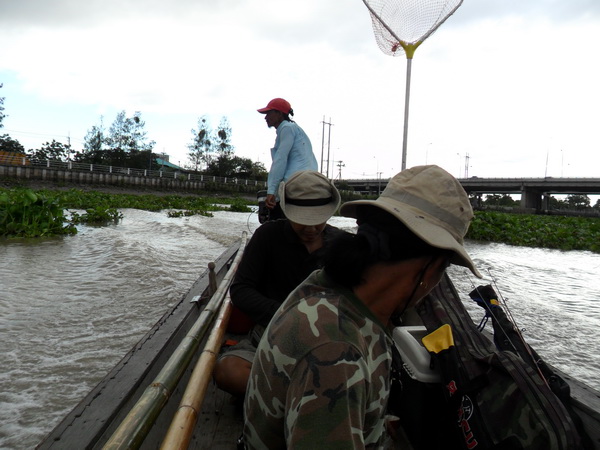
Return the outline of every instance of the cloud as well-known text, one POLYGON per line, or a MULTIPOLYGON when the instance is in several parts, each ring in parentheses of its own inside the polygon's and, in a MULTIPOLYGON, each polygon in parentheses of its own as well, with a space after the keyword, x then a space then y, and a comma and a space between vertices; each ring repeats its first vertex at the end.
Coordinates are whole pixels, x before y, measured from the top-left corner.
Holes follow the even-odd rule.
MULTIPOLYGON (((222 0, 218 1, 59 1, 23 0, 0 3, 0 41, 11 44, 0 46, 0 82, 5 81, 7 128, 35 131, 68 130, 80 140, 103 114, 108 125, 120 110, 142 111, 150 138, 157 141, 157 149, 172 152, 176 160, 184 160, 191 129, 201 115, 208 114, 215 125, 222 115, 230 119, 236 153, 270 164, 269 149, 275 137, 255 110, 275 96, 290 99, 298 122, 311 137, 317 158, 327 149, 335 161, 344 161, 344 177, 372 176, 383 170, 388 177, 400 169, 405 87, 406 58, 385 56, 377 47, 367 10, 361 1, 222 0), (331 118, 331 142, 328 149, 322 122, 331 118)), ((571 173, 592 174, 594 164, 580 155, 599 145, 594 130, 599 118, 595 106, 600 102, 599 69, 593 60, 600 31, 600 3, 580 0, 561 3, 549 0, 484 0, 464 3, 450 19, 416 51, 412 66, 408 153, 409 164, 438 163, 456 175, 469 153, 472 175, 543 175, 546 160, 564 160, 571 173)))
POLYGON ((560 23, 593 17, 600 18, 600 3, 594 0, 574 0, 568 1, 548 0, 523 1, 519 0, 481 0, 474 2, 464 3, 454 16, 452 21, 447 24, 451 27, 455 26, 460 27, 467 23, 485 20, 502 20, 513 17, 520 17, 533 22, 547 20, 556 23, 560 23))

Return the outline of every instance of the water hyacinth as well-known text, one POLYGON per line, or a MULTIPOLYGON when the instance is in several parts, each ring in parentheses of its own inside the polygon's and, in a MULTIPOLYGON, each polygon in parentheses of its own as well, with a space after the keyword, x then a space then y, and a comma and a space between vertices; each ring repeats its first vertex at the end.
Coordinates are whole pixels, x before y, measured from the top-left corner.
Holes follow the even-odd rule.
MULTIPOLYGON (((0 189, 0 237, 33 237, 72 234, 78 233, 75 224, 105 225, 117 223, 124 216, 118 209, 131 208, 152 211, 166 211, 167 216, 175 219, 195 215, 212 216, 212 211, 224 210, 243 213, 251 213, 249 206, 255 202, 239 198, 187 196, 171 194, 164 195, 148 194, 113 194, 97 191, 85 191, 77 189, 62 191, 16 188, 12 189, 0 189), (83 214, 73 210, 84 210, 83 214), (71 213, 69 219, 66 211, 71 213)), ((519 214, 485 211, 477 211, 466 238, 479 241, 503 243, 510 245, 567 250, 584 250, 600 253, 600 219, 591 217, 572 217, 519 214)))
POLYGON ((37 193, 29 189, 17 189, 6 191, 0 191, 0 237, 34 237, 71 234, 76 233, 76 228, 72 223, 68 223, 64 213, 64 207, 58 197, 39 192, 37 193))
POLYGON ((504 243, 510 245, 567 250, 585 250, 600 253, 600 219, 591 217, 572 217, 523 214, 513 214, 498 212, 491 212, 477 211, 466 238, 475 240, 504 243))
POLYGON ((97 191, 85 191, 77 189, 62 191, 44 189, 36 191, 24 188, 0 189, 0 237, 38 237, 78 233, 75 224, 108 225, 118 223, 124 216, 118 209, 131 208, 152 211, 166 210, 168 217, 185 217, 193 215, 212 217, 211 211, 224 210, 239 212, 251 212, 246 200, 239 198, 218 198, 219 205, 214 205, 214 199, 196 196, 140 194, 113 194, 97 191), (84 210, 83 214, 73 210, 84 210), (68 218, 67 212, 71 212, 68 218))

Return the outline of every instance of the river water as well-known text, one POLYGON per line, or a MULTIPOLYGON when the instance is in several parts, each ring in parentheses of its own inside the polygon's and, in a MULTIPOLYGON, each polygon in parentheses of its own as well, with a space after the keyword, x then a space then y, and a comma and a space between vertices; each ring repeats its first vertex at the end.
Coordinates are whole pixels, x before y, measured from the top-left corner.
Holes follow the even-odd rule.
MULTIPOLYGON (((207 265, 246 231, 251 232, 259 225, 256 214, 217 212, 211 217, 168 218, 166 213, 125 209, 123 220, 117 225, 98 227, 81 226, 76 236, 45 239, 0 241, 0 375, 0 449, 28 449, 34 447, 97 383, 169 308, 184 295, 207 265)), ((600 255, 587 252, 564 252, 468 242, 467 248, 486 278, 483 282, 494 281, 530 343, 547 361, 591 386, 600 390, 600 341, 597 336, 600 328, 600 255)), ((458 290, 465 296, 479 281, 462 268, 450 267, 450 273, 458 290)), ((331 223, 342 228, 353 229, 354 219, 334 218, 331 223)), ((468 306, 477 322, 483 313, 478 308, 468 306)))

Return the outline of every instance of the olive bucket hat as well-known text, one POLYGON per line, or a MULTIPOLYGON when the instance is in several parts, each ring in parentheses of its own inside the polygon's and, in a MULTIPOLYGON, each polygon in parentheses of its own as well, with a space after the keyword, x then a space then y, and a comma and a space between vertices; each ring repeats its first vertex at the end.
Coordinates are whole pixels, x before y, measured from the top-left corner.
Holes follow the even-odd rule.
POLYGON ((424 165, 404 170, 390 179, 385 189, 376 200, 361 200, 348 202, 342 205, 340 212, 342 216, 357 218, 357 209, 364 205, 370 205, 383 209, 394 216, 425 242, 435 247, 452 251, 454 255, 451 259, 452 263, 469 268, 473 274, 482 279, 482 277, 464 248, 464 239, 474 214, 467 194, 457 179, 441 168, 435 165, 424 165))
POLYGON ((340 206, 341 200, 339 192, 330 180, 319 172, 311 171, 301 171, 295 173, 287 180, 280 183, 278 194, 281 208, 287 218, 291 221, 303 225, 312 226, 327 222, 340 206))

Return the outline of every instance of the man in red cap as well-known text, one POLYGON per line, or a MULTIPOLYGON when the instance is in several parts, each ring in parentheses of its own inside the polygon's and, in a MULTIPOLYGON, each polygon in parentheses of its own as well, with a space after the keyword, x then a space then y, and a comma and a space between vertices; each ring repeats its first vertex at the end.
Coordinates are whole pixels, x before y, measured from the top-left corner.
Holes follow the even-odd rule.
POLYGON ((318 171, 318 164, 312 150, 312 146, 308 137, 301 127, 291 120, 290 116, 293 116, 293 111, 289 102, 281 98, 275 98, 268 103, 266 107, 257 110, 260 114, 264 114, 268 127, 276 127, 276 138, 275 145, 271 150, 272 164, 268 175, 266 205, 270 212, 269 216, 270 220, 284 217, 276 197, 280 183, 286 180, 293 174, 299 171, 306 170, 318 171))

